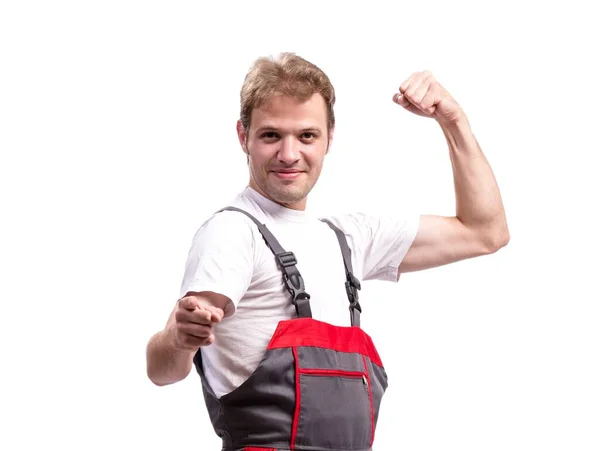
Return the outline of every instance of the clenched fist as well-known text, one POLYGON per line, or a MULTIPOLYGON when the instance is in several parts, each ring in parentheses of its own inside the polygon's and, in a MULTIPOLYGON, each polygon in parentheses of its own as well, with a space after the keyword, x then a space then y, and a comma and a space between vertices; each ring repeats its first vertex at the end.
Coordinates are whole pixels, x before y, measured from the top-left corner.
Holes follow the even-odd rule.
POLYGON ((456 123, 465 117, 463 110, 447 91, 443 88, 430 71, 414 72, 399 88, 399 92, 394 94, 393 100, 407 110, 415 114, 426 117, 434 118, 440 125, 456 123))
POLYGON ((174 321, 171 326, 172 338, 176 349, 184 351, 193 351, 203 346, 209 345, 214 342, 213 326, 224 318, 224 313, 222 309, 212 305, 207 301, 197 296, 186 296, 179 300, 176 308, 174 312, 174 321))

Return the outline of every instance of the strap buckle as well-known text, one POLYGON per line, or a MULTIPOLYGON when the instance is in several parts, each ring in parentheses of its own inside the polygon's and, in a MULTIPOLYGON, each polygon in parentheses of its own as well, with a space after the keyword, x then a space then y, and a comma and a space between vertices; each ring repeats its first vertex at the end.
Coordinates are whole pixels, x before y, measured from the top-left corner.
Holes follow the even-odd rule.
POLYGON ((361 288, 360 282, 353 274, 349 273, 348 275, 348 279, 345 283, 346 291, 348 298, 350 302, 350 307, 349 307, 351 311, 355 309, 362 313, 362 309, 359 303, 358 298, 358 292, 361 288))
POLYGON ((300 317, 312 317, 309 300, 311 296, 305 291, 305 287, 303 279, 296 266, 297 262, 296 258, 293 252, 288 251, 277 254, 275 256, 279 265, 283 272, 285 284, 292 297, 292 303, 295 307, 297 312, 300 317))
POLYGON ((361 288, 361 285, 359 280, 355 277, 353 273, 349 273, 348 275, 350 276, 350 284, 355 288, 358 290, 362 289, 361 288))
POLYGON ((280 253, 276 254, 275 255, 278 262, 282 268, 287 268, 293 266, 297 264, 297 261, 294 253, 290 251, 280 253))

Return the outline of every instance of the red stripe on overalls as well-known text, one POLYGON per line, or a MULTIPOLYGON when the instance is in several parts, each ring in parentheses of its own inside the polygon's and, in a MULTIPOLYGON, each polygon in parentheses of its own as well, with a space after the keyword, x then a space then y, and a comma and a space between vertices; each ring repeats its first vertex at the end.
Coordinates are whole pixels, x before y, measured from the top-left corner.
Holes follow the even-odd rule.
POLYGON ((367 357, 376 365, 383 366, 379 355, 370 337, 359 327, 347 327, 335 326, 310 318, 299 318, 280 322, 269 344, 267 350, 280 348, 310 346, 320 347, 340 352, 357 353, 367 357))
POLYGON ((301 396, 300 378, 299 361, 296 347, 292 348, 294 358, 295 366, 295 383, 296 399, 296 403, 291 435, 290 446, 291 451, 295 451, 295 445, 298 425, 301 402, 300 396, 301 396))
POLYGON ((367 362, 365 357, 363 354, 363 361, 365 370, 365 374, 367 379, 370 406, 371 420, 371 442, 370 446, 372 446, 374 442, 375 424, 374 414, 373 399, 372 387, 371 382, 370 373, 368 369, 367 362))
POLYGON ((277 449, 275 448, 269 448, 251 447, 246 447, 245 446, 244 451, 277 451, 277 449))

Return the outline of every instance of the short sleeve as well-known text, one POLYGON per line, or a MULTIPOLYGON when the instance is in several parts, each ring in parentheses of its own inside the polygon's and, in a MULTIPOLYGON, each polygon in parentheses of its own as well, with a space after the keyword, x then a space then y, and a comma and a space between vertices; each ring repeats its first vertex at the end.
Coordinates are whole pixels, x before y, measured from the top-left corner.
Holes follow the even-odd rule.
POLYGON ((254 266, 254 238, 252 230, 247 220, 238 213, 228 212, 222 212, 213 216, 200 227, 193 238, 186 262, 184 274, 180 290, 181 297, 190 292, 196 292, 209 291, 221 294, 229 298, 235 307, 246 292, 251 280, 254 266))
POLYGON ((376 215, 364 213, 352 213, 331 218, 327 218, 344 231, 353 253, 353 258, 360 260, 362 271, 361 280, 377 280, 397 282, 399 278, 398 268, 411 246, 417 234, 420 218, 420 214, 408 214, 404 216, 384 215, 376 215))

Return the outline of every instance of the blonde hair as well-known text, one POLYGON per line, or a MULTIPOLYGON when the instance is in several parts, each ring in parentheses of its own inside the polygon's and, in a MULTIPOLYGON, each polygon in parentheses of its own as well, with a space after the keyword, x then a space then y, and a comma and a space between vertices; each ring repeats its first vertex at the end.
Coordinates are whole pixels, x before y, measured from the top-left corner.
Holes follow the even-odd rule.
POLYGON ((332 129, 335 124, 334 108, 335 100, 335 90, 327 75, 318 67, 293 53, 283 51, 277 58, 271 57, 261 57, 254 61, 244 80, 240 95, 241 106, 240 117, 243 128, 248 131, 251 121, 252 111, 274 96, 281 95, 289 96, 302 101, 308 100, 311 96, 317 93, 323 97, 327 106, 328 118, 328 130, 332 129))

